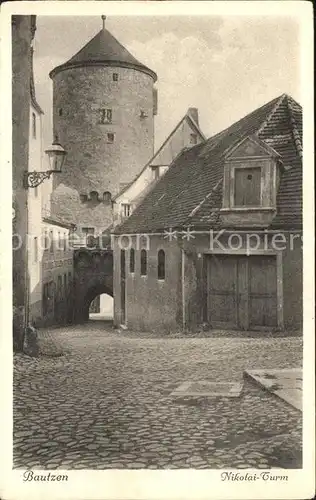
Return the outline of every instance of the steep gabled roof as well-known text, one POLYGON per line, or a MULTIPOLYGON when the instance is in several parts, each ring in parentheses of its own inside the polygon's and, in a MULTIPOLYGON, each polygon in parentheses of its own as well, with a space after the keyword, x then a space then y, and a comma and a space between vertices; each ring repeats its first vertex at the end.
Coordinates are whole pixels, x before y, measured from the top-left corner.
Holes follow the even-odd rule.
POLYGON ((222 185, 225 156, 228 149, 250 135, 255 135, 275 150, 280 156, 284 167, 277 196, 277 214, 273 221, 273 227, 300 226, 302 222, 302 108, 290 97, 284 94, 262 106, 205 142, 184 151, 175 160, 166 173, 126 221, 116 228, 115 232, 130 233, 161 231, 170 227, 174 228, 188 226, 197 227, 216 227, 219 223, 218 211, 221 206, 222 196, 222 185))
POLYGON ((148 74, 156 81, 157 77, 156 73, 140 62, 107 30, 104 27, 100 32, 95 35, 83 48, 65 63, 53 69, 50 73, 50 77, 52 78, 59 72, 69 68, 93 65, 101 65, 126 67, 138 70, 148 74))
MULTIPOLYGON (((186 119, 191 124, 193 128, 200 136, 205 142, 206 138, 199 126, 195 121, 188 110, 187 112, 177 124, 167 137, 153 156, 145 165, 136 177, 129 183, 121 189, 119 193, 115 196, 114 200, 118 199, 121 195, 125 193, 132 185, 143 173, 150 165, 155 165, 155 161, 168 143, 177 131, 181 126, 186 119)), ((146 193, 148 190, 146 188, 146 193)), ((157 182, 155 181, 154 185, 157 182)))

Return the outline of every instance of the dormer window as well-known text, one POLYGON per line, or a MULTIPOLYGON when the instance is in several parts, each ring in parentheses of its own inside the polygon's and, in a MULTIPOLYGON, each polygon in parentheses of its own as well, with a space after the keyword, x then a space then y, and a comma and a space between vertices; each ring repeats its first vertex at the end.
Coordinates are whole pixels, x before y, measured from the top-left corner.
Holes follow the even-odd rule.
POLYGON ((265 227, 271 223, 276 211, 276 197, 281 166, 278 153, 267 144, 255 136, 250 136, 231 148, 226 154, 224 166, 223 199, 222 208, 220 214, 223 225, 235 227, 242 226, 254 226, 265 227))

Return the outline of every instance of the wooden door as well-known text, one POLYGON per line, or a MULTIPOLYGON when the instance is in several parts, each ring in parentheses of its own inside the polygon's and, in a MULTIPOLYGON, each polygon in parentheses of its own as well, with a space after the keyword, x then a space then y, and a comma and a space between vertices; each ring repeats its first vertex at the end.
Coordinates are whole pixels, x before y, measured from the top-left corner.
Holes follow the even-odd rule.
POLYGON ((249 268, 248 272, 249 278, 249 329, 259 327, 277 327, 277 281, 276 260, 276 256, 258 255, 249 257, 249 268))
POLYGON ((237 258, 233 256, 212 255, 208 260, 208 321, 212 327, 237 328, 237 258))
POLYGON ((217 328, 233 329, 237 328, 246 330, 260 328, 269 328, 277 326, 277 291, 276 260, 275 256, 258 255, 254 256, 241 256, 211 255, 208 260, 207 287, 208 291, 207 312, 208 321, 212 327, 217 328))

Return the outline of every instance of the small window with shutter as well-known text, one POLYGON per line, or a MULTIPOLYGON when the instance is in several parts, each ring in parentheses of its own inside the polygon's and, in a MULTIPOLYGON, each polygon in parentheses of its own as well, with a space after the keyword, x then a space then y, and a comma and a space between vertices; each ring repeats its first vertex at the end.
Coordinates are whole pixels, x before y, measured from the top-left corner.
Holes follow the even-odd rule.
POLYGON ((261 167, 252 167, 250 168, 235 168, 234 199, 234 203, 235 207, 261 207, 261 167))

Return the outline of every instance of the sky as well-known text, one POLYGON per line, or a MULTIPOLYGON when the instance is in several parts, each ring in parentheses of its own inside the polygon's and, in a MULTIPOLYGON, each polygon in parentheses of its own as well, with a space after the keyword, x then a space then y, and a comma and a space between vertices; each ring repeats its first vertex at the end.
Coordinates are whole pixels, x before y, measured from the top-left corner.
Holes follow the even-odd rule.
MULTIPOLYGON (((258 107, 284 93, 290 94, 297 102, 301 101, 300 60, 300 27, 295 17, 284 16, 280 17, 246 16, 195 16, 145 17, 140 16, 106 17, 106 28, 139 60, 157 73, 158 105, 158 114, 155 118, 155 144, 156 150, 190 107, 198 107, 201 129, 208 138, 258 107)), ((47 74, 56 66, 66 61, 82 48, 103 27, 100 16, 85 17, 81 16, 38 16, 34 48, 34 69, 37 99, 44 112, 44 146, 48 146, 52 140, 52 82, 47 74)))

